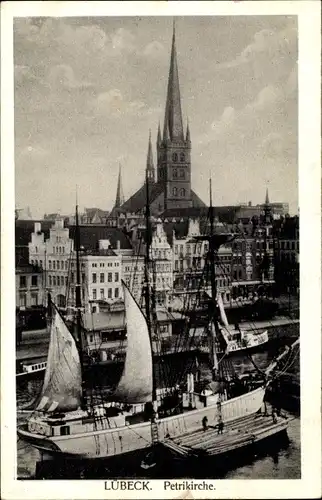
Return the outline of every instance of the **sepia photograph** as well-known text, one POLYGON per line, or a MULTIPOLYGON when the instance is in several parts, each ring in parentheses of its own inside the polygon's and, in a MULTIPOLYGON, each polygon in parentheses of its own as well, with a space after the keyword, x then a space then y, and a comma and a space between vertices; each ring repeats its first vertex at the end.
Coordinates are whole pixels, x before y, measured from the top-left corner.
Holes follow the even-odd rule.
POLYGON ((161 479, 164 491, 176 498, 210 498, 219 480, 302 480, 303 441, 301 437, 303 369, 300 341, 300 256, 299 97, 299 17, 294 14, 259 15, 157 15, 36 15, 13 17, 14 150, 15 360, 16 453, 15 474, 17 481, 54 480, 103 480, 106 495, 122 491, 121 480, 133 480, 133 490, 150 490, 150 481, 161 479))

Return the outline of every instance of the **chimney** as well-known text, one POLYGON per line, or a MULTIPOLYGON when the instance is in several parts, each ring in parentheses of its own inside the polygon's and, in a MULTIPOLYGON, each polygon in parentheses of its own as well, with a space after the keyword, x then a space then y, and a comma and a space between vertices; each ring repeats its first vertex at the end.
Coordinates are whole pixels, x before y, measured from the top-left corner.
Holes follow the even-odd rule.
POLYGON ((251 207, 252 206, 252 202, 250 200, 248 203, 248 207, 251 207))
POLYGON ((121 248, 121 244, 120 240, 117 240, 117 250, 120 250, 121 248))
POLYGON ((110 242, 107 238, 106 240, 99 240, 99 250, 108 250, 110 247, 110 242))

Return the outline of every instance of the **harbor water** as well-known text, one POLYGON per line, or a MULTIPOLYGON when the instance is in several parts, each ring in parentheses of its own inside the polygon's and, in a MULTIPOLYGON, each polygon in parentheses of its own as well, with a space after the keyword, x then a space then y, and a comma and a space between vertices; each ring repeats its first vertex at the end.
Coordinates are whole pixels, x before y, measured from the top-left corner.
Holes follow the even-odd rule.
MULTIPOLYGON (((264 442, 251 453, 237 454, 237 460, 219 468, 216 461, 194 464, 191 470, 177 460, 171 460, 169 464, 164 463, 159 477, 176 478, 183 477, 216 479, 220 478, 231 479, 299 479, 301 467, 300 452, 299 383, 299 361, 298 356, 289 368, 292 373, 292 386, 282 383, 282 407, 288 411, 293 413, 295 418, 290 422, 286 437, 277 436, 269 442, 264 442)), ((40 459, 39 452, 17 437, 17 474, 19 479, 36 479, 36 465, 40 459)), ((43 376, 39 374, 32 379, 17 381, 17 405, 19 409, 35 399, 40 392, 43 376)), ((266 349, 256 353, 251 356, 258 367, 264 369, 275 355, 277 351, 287 340, 277 342, 270 342, 266 349)), ((117 477, 101 461, 99 472, 92 472, 90 465, 84 464, 80 472, 73 472, 70 478, 102 478, 117 477)), ((155 469, 145 470, 140 468, 141 459, 138 454, 137 464, 134 463, 130 470, 119 470, 119 477, 157 478, 159 473, 155 469)), ((235 369, 237 373, 244 373, 255 369, 249 357, 235 355, 233 359, 235 369)), ((180 370, 180 365, 186 361, 172 356, 166 362, 170 364, 170 370, 180 370)), ((206 361, 200 361, 201 378, 211 377, 206 361)), ((27 418, 27 414, 18 410, 17 424, 21 423, 27 418)), ((53 478, 60 479, 59 473, 53 478)))

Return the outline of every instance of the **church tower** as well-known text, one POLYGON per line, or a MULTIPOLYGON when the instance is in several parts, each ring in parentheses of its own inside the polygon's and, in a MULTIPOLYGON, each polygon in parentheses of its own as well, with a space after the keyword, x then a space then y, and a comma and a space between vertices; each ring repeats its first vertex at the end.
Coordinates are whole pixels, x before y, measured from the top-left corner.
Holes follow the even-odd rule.
POLYGON ((181 106, 180 91, 177 58, 176 47, 175 26, 173 26, 173 31, 171 55, 165 112, 163 131, 163 136, 161 136, 161 130, 159 125, 157 140, 157 181, 164 187, 165 199, 165 209, 178 208, 188 208, 192 206, 191 182, 191 146, 189 125, 184 135, 181 106))
POLYGON ((146 178, 150 184, 155 182, 155 170, 154 166, 152 149, 151 136, 151 130, 149 136, 148 151, 147 155, 146 174, 146 178))
POLYGON ((119 165, 119 173, 118 177, 117 190, 114 208, 120 208, 124 202, 124 198, 122 184, 121 169, 121 165, 119 165))

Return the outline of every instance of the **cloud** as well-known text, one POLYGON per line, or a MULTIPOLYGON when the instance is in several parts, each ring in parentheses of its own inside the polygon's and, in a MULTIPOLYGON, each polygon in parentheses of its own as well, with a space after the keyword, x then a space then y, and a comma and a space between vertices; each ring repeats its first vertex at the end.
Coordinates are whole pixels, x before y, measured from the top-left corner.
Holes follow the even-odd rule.
POLYGON ((250 44, 246 46, 236 58, 230 61, 218 64, 218 66, 222 68, 234 68, 252 61, 262 55, 266 57, 287 56, 291 53, 295 43, 297 42, 297 27, 292 19, 288 26, 279 31, 275 31, 272 29, 265 29, 261 30, 254 35, 253 40, 250 44))
POLYGON ((137 100, 130 101, 125 99, 119 89, 111 89, 101 93, 95 98, 90 101, 89 107, 94 115, 107 116, 108 113, 114 116, 119 116, 127 114, 138 116, 143 112, 145 113, 147 112, 145 103, 143 101, 137 100))
POLYGON ((272 105, 283 99, 284 95, 282 90, 273 85, 268 85, 263 88, 258 94, 254 101, 246 106, 258 110, 263 110, 271 105, 272 105))
POLYGON ((130 53, 134 51, 136 47, 135 42, 135 38, 133 34, 128 30, 123 28, 119 28, 112 34, 110 38, 111 44, 112 49, 117 53, 124 52, 128 52, 130 53))
POLYGON ((219 120, 215 120, 211 125, 211 128, 214 133, 217 134, 224 132, 234 124, 236 117, 236 112, 234 108, 229 106, 225 108, 219 120))
POLYGON ((284 141, 282 136, 280 133, 272 132, 266 136, 263 140, 260 145, 260 149, 265 157, 274 158, 279 157, 283 154, 284 146, 284 141))
POLYGON ((164 47, 161 43, 157 41, 153 41, 146 46, 143 51, 143 55, 149 57, 147 58, 157 59, 166 55, 166 52, 164 47))
POLYGON ((61 88, 76 89, 88 88, 94 86, 89 82, 80 80, 76 78, 73 68, 70 66, 65 64, 61 64, 55 66, 51 68, 48 74, 44 80, 41 82, 49 86, 52 90, 61 88))

